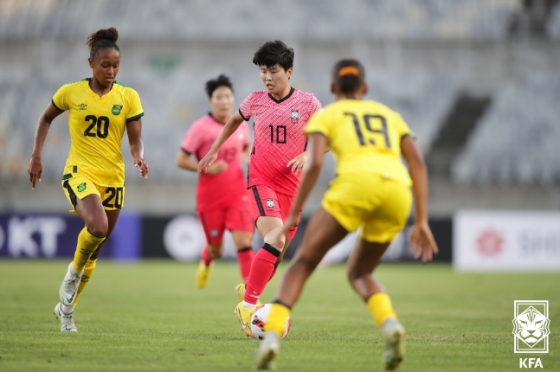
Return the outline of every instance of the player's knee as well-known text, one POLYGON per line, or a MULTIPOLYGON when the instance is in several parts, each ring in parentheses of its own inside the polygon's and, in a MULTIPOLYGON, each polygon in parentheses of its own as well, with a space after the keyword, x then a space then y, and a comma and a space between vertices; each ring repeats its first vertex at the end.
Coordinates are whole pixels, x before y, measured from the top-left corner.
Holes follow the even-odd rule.
POLYGON ((293 266, 298 265, 308 271, 313 271, 317 266, 319 262, 313 258, 300 255, 300 256, 295 259, 295 261, 296 261, 293 266))
POLYGON ((222 257, 223 253, 223 244, 209 244, 208 247, 208 252, 212 259, 218 259, 222 257))
POLYGON ((88 231, 93 235, 97 237, 106 237, 108 233, 108 223, 107 219, 98 219, 90 222, 87 226, 88 231))

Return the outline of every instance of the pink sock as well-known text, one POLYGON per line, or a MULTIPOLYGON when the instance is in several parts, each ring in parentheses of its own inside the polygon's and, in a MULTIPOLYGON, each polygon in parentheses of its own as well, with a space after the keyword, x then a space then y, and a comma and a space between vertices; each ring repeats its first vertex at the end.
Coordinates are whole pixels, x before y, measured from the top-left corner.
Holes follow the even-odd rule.
POLYGON ((263 247, 258 251, 253 260, 248 280, 246 284, 246 289, 244 299, 245 302, 252 304, 256 304, 260 295, 263 291, 274 270, 274 265, 280 252, 266 242, 263 247))
POLYGON ((254 252, 251 247, 247 247, 237 251, 237 254, 241 275, 245 284, 248 280, 254 256, 254 252))
POLYGON ((275 275, 277 270, 277 266, 274 266, 274 268, 268 280, 268 281, 272 280, 272 279, 275 275))
POLYGON ((209 266, 213 259, 210 255, 209 255, 207 246, 205 246, 202 251, 201 258, 201 259, 207 267, 208 266, 209 266))

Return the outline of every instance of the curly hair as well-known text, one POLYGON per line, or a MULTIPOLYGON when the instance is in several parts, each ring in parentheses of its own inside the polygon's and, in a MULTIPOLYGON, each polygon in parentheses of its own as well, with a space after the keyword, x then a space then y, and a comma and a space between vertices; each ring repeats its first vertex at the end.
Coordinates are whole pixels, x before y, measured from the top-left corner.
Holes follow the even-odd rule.
POLYGON ((86 45, 90 48, 90 58, 94 59, 100 50, 108 48, 113 48, 120 52, 120 50, 116 42, 118 39, 118 31, 112 27, 107 29, 101 29, 96 32, 91 34, 87 39, 86 45))

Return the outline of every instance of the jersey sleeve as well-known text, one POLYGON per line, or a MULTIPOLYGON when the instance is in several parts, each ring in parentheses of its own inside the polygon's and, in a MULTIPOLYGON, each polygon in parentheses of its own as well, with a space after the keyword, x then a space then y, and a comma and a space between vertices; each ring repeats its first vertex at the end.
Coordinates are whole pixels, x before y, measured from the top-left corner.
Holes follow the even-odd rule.
POLYGON ((142 106, 139 95, 133 88, 129 90, 128 98, 129 102, 128 103, 128 108, 126 118, 126 123, 132 122, 137 120, 144 116, 144 112, 142 106))
POLYGON ((57 92, 54 95, 52 99, 52 104, 58 109, 62 111, 65 111, 69 109, 69 105, 68 101, 70 85, 66 84, 59 88, 57 92))
POLYGON ((399 136, 399 138, 401 141, 404 137, 409 136, 413 138, 415 138, 415 134, 414 133, 408 126, 401 116, 401 115, 395 112, 394 115, 394 120, 396 129, 399 136))
POLYGON ((327 119, 327 115, 322 111, 319 111, 314 114, 307 123, 305 128, 305 132, 308 136, 314 133, 318 133, 322 134, 329 139, 330 131, 329 124, 327 119))
POLYGON ((200 130, 199 124, 198 126, 195 122, 187 132, 181 144, 181 149, 186 152, 190 154, 196 154, 202 142, 203 138, 202 139, 203 134, 200 130))
POLYGON ((255 94, 253 93, 244 99, 244 100, 241 104, 239 110, 239 112, 242 117, 245 121, 247 121, 253 116, 252 107, 255 94))
POLYGON ((311 99, 311 102, 309 107, 310 111, 310 116, 314 115, 313 114, 322 110, 322 106, 318 99, 313 95, 311 99))

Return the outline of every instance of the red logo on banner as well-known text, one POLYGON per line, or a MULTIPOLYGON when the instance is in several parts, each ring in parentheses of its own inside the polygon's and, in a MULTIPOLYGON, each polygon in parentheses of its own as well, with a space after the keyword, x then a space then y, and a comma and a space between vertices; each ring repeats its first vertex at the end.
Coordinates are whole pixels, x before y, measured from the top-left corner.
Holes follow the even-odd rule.
POLYGON ((477 248, 479 253, 483 256, 491 257, 496 256, 502 253, 502 249, 504 241, 501 234, 496 231, 491 229, 487 229, 482 232, 477 239, 477 248))

